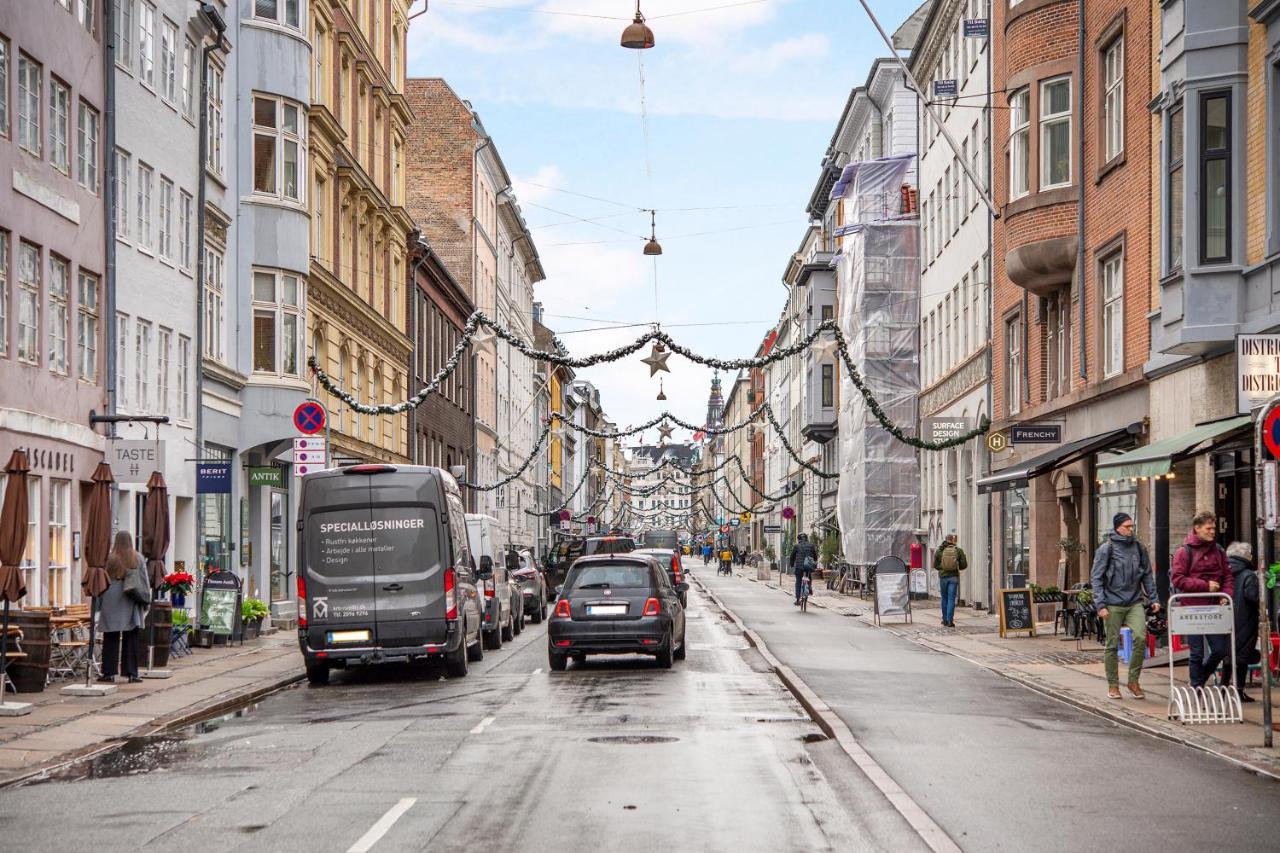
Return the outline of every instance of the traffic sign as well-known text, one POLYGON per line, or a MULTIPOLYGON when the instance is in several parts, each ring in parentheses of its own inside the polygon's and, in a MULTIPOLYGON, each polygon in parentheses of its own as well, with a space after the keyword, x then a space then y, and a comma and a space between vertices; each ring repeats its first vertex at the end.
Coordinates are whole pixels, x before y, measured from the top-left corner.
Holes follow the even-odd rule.
POLYGON ((1263 424, 1263 439, 1266 446, 1274 458, 1280 459, 1280 406, 1271 410, 1263 424))
POLYGON ((728 525, 720 525, 720 533, 725 534, 729 533, 730 529, 728 525))
POLYGON ((795 518, 796 514, 795 509, 790 506, 785 506, 781 512, 781 517, 786 520, 791 520, 795 518))
POLYGON ((314 438, 294 438, 293 443, 294 449, 293 458, 295 475, 302 476, 326 468, 327 445, 324 439, 314 438))
POLYGON ((752 517, 752 515, 749 511, 745 511, 740 514, 740 519, 742 523, 749 523, 752 517))
POLYGON ((325 428, 327 417, 325 409, 319 402, 308 400, 298 405, 295 409, 293 416, 293 421, 297 430, 305 435, 314 435, 320 432, 325 428))

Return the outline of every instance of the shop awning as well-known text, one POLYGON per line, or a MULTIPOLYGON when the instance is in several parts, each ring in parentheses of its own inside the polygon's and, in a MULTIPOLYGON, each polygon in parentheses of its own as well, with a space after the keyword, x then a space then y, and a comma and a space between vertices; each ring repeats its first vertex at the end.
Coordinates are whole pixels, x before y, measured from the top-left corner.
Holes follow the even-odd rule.
POLYGON ((1164 476, 1169 473, 1175 463, 1209 449, 1216 440, 1248 427, 1251 422, 1251 416, 1243 415, 1198 426, 1187 432, 1174 437, 1159 440, 1099 463, 1097 467, 1097 478, 1102 481, 1164 476))
POLYGON ((1063 444, 1043 454, 1013 465, 978 481, 978 493, 989 493, 1024 487, 1034 478, 1087 456, 1130 440, 1141 428, 1140 423, 1063 444))

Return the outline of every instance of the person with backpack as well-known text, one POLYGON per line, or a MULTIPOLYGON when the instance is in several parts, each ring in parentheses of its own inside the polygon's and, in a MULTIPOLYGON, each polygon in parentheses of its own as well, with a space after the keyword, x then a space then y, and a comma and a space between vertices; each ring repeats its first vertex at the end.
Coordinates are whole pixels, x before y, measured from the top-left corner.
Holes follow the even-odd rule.
POLYGON ((1121 699, 1118 671, 1118 646, 1121 629, 1127 627, 1132 631, 1133 651, 1129 661, 1127 688, 1135 698, 1142 699, 1145 695, 1139 684, 1144 658, 1147 619, 1143 599, 1152 602, 1152 612, 1159 612, 1154 575, 1149 556, 1144 546, 1135 538, 1133 518, 1121 511, 1113 517, 1113 530, 1095 554, 1091 572, 1092 595, 1097 614, 1105 626, 1104 666, 1108 685, 1108 697, 1114 699, 1121 699))
POLYGON ((791 554, 790 566, 795 576, 795 605, 799 606, 800 602, 803 578, 807 575, 810 579, 817 566, 818 551, 809 541, 806 533, 800 533, 795 546, 791 554))
POLYGON ((956 533, 949 533, 935 554, 933 564, 939 576, 942 617, 942 624, 947 627, 954 627, 954 613, 958 595, 959 573, 967 569, 967 556, 957 543, 956 533))
MULTIPOLYGON (((1234 579, 1226 553, 1216 542, 1216 515, 1211 512, 1200 512, 1192 520, 1192 528, 1181 547, 1174 556, 1171 575, 1171 582, 1176 593, 1233 593, 1234 579)), ((1192 635, 1187 638, 1190 651, 1189 674, 1191 686, 1203 688, 1209 679, 1231 652, 1229 634, 1213 635, 1192 635)), ((1181 600, 1182 606, 1217 605, 1223 600, 1217 596, 1207 596, 1181 600)))

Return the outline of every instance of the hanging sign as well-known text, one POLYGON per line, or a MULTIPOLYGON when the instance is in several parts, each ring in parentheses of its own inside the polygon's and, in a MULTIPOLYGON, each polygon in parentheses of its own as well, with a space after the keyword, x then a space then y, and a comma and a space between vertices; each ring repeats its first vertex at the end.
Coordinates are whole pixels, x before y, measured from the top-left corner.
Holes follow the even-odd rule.
POLYGON ((197 462, 197 494, 230 494, 232 490, 231 485, 231 461, 219 462, 197 462))
POLYGON ((282 488, 284 484, 283 473, 284 469, 276 466, 251 466, 248 470, 248 486, 268 486, 282 488))
POLYGON ((967 38, 989 38, 989 19, 981 18, 963 20, 963 36, 967 38))
POLYGON ((942 97, 953 98, 958 96, 958 84, 956 79, 940 79, 933 81, 933 95, 935 98, 942 97))
POLYGON ((1260 407, 1280 392, 1280 334, 1242 334, 1236 336, 1236 365, 1238 413, 1247 414, 1260 407))
POLYGON ((1010 426, 1009 431, 1009 439, 1011 444, 1029 444, 1042 443, 1057 444, 1062 442, 1062 428, 1060 424, 1022 424, 1010 426))
POLYGON ((164 473, 165 441, 131 440, 116 439, 107 442, 107 458, 113 477, 117 483, 146 483, 154 470, 164 473))

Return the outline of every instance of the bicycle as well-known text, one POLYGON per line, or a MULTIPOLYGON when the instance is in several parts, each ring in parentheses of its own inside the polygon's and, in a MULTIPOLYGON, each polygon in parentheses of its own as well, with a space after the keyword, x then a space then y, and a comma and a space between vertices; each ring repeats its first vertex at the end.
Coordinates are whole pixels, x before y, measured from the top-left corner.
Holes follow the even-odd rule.
POLYGON ((810 576, 806 575, 802 578, 800 592, 800 601, 799 605, 801 612, 807 612, 807 603, 811 593, 811 580, 810 576))

